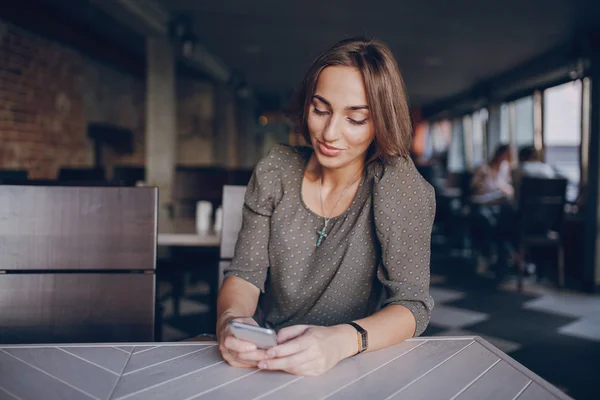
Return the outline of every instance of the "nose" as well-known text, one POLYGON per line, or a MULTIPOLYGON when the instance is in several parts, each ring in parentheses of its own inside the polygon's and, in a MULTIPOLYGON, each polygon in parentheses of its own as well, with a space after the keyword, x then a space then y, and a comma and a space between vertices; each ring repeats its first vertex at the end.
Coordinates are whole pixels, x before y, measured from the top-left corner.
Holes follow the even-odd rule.
POLYGON ((332 115, 328 120, 326 125, 322 134, 323 139, 327 142, 332 143, 338 140, 341 135, 341 131, 340 116, 332 115))

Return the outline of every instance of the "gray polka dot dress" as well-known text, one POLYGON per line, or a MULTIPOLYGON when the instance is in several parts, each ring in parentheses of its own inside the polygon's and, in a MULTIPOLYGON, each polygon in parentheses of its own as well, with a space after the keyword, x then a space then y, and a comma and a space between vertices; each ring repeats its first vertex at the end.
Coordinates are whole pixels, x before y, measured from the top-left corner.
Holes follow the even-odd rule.
POLYGON ((371 163, 366 169, 354 201, 344 213, 330 220, 324 241, 317 248, 318 232, 324 226, 323 218, 310 210, 304 203, 301 196, 303 176, 312 152, 311 148, 276 145, 258 164, 248 185, 243 213, 243 222, 231 265, 225 272, 225 276, 238 276, 262 290, 259 302, 258 322, 277 329, 296 324, 310 324, 328 326, 363 318, 390 304, 403 305, 414 314, 416 321, 416 335, 421 335, 428 323, 434 302, 429 293, 430 269, 430 239, 435 210, 434 190, 421 176, 410 159, 399 158, 389 164, 371 163))

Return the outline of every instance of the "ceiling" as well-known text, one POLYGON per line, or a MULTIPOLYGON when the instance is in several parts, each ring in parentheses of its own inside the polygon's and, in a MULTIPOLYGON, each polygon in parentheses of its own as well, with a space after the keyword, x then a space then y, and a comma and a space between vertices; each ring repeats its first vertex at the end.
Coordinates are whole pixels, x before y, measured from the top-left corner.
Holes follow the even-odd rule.
POLYGON ((206 1, 188 0, 161 0, 164 6, 174 13, 183 13, 193 17, 195 31, 200 38, 200 42, 232 68, 242 72, 250 84, 260 91, 286 91, 297 87, 306 68, 319 52, 342 38, 360 35, 378 38, 388 43, 397 59, 405 79, 412 105, 428 105, 464 92, 480 82, 501 74, 569 41, 593 22, 600 22, 599 2, 591 0, 505 0, 501 1, 471 0, 409 0, 333 1, 311 0, 285 2, 270 0, 259 1, 235 0, 206 1))
MULTIPOLYGON (((209 1, 187 0, 157 0, 174 15, 181 14, 192 17, 195 32, 204 47, 222 60, 232 70, 241 73, 258 94, 284 97, 297 87, 305 70, 317 54, 342 38, 361 35, 380 39, 388 43, 397 59, 405 79, 411 104, 415 106, 430 106, 468 91, 480 84, 505 73, 551 50, 573 42, 582 34, 600 25, 600 1, 594 0, 405 0, 337 1, 310 0, 285 2, 273 0, 229 0, 209 1)), ((138 34, 127 35, 118 22, 109 23, 109 16, 78 0, 43 0, 84 21, 93 29, 143 57, 145 49, 143 38, 138 34)))

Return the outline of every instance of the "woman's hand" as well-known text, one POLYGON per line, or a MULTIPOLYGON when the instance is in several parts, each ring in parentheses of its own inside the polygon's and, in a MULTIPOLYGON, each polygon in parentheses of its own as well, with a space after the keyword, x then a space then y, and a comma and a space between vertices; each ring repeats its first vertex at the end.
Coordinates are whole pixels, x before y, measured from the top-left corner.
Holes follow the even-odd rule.
POLYGON ((219 349, 224 360, 230 365, 234 367, 250 368, 257 367, 258 362, 266 358, 266 354, 265 350, 260 349, 253 343, 245 341, 235 338, 228 328, 228 323, 232 321, 258 326, 258 324, 251 318, 238 318, 227 315, 222 315, 217 325, 218 333, 219 349))
POLYGON ((340 325, 329 327, 302 325, 297 325, 280 330, 278 334, 278 345, 267 350, 268 359, 258 362, 258 368, 268 370, 281 370, 295 375, 312 376, 320 375, 332 368, 340 361, 355 354, 358 349, 356 330, 348 325, 340 325))

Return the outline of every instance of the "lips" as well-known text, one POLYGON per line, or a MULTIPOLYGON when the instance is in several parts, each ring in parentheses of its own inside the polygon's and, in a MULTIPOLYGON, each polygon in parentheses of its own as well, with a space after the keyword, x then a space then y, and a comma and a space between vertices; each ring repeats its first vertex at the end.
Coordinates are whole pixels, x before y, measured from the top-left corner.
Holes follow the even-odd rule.
POLYGON ((334 157, 342 153, 343 151, 344 150, 331 146, 319 141, 317 141, 319 150, 322 154, 330 157, 334 157))

